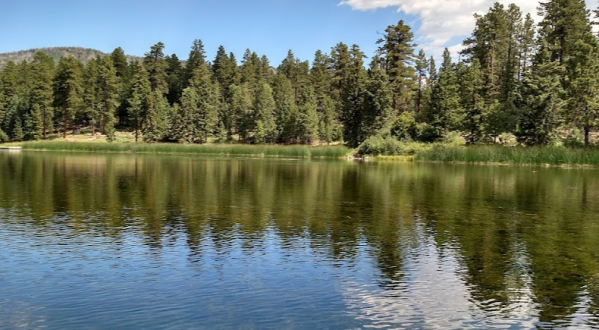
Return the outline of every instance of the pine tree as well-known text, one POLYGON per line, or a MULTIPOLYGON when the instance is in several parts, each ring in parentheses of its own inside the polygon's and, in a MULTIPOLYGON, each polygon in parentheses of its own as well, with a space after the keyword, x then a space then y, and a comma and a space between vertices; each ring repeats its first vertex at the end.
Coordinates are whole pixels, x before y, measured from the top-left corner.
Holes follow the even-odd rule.
POLYGON ((34 56, 32 67, 32 72, 31 101, 32 107, 37 107, 36 111, 32 111, 33 120, 37 123, 40 119, 42 123, 42 133, 43 138, 46 138, 47 132, 52 130, 53 122, 54 110, 52 106, 53 100, 53 86, 52 86, 54 75, 54 60, 49 56, 42 52, 37 52, 34 56))
POLYGON ((393 93, 388 77, 382 69, 378 68, 370 69, 368 80, 365 89, 362 112, 361 131, 361 135, 365 138, 375 135, 384 128, 390 128, 391 121, 393 120, 393 93))
POLYGON ((240 72, 240 80, 242 84, 246 84, 249 89, 254 93, 259 87, 261 79, 261 64, 260 60, 258 56, 255 52, 250 52, 249 49, 245 51, 240 72))
POLYGON ((298 130, 299 114, 295 99, 295 94, 291 82, 280 70, 275 77, 273 86, 273 90, 276 108, 275 113, 275 121, 277 129, 277 141, 284 143, 296 143, 298 139, 298 130))
POLYGON ((35 104, 31 106, 31 111, 29 116, 25 123, 26 129, 28 133, 28 139, 33 140, 40 140, 43 136, 43 128, 44 130, 43 114, 41 108, 39 104, 35 104))
POLYGON ((213 75, 214 79, 218 82, 220 89, 223 94, 223 99, 230 101, 228 97, 229 93, 229 87, 232 85, 238 85, 240 80, 239 73, 236 60, 234 54, 227 55, 227 54, 223 46, 220 46, 212 66, 213 75))
POLYGON ((98 71, 97 82, 100 119, 102 134, 107 135, 108 139, 112 140, 114 131, 115 120, 115 110, 120 106, 119 97, 119 83, 116 70, 113 64, 110 56, 98 57, 98 71))
POLYGON ((383 37, 376 42, 381 45, 377 51, 383 60, 386 73, 389 77, 393 90, 393 108, 394 112, 403 112, 408 110, 412 92, 415 88, 414 83, 415 79, 414 70, 412 66, 414 59, 414 49, 416 45, 413 41, 414 37, 410 27, 404 24, 404 20, 400 20, 397 25, 389 25, 383 37))
POLYGON ((322 109, 320 114, 319 123, 319 136, 320 140, 326 142, 327 145, 336 140, 336 132, 340 129, 339 124, 336 117, 336 107, 334 102, 329 96, 325 96, 325 97, 322 103, 322 109))
POLYGON ((445 49, 443 56, 443 62, 439 72, 438 80, 434 87, 431 102, 430 109, 427 120, 432 126, 436 128, 439 134, 444 134, 450 131, 459 129, 463 119, 463 113, 460 102, 459 87, 456 74, 449 50, 445 49))
POLYGON ((190 82, 190 88, 193 88, 198 97, 197 112, 195 116, 195 120, 197 136, 200 143, 204 143, 207 142, 208 138, 213 136, 217 129, 218 120, 219 100, 220 91, 218 89, 218 85, 212 82, 211 72, 206 65, 200 65, 196 70, 193 77, 190 82))
POLYGON ((169 122, 168 120, 170 111, 168 102, 164 96, 159 91, 155 91, 150 94, 151 102, 142 121, 141 130, 144 142, 161 142, 167 137, 168 133, 167 131, 169 122))
POLYGON ((83 101, 82 96, 83 90, 82 65, 79 61, 72 57, 68 56, 60 59, 54 81, 54 105, 58 113, 59 118, 61 118, 63 123, 63 137, 66 138, 69 122, 73 120, 78 113, 83 109, 83 101))
POLYGON ((116 71, 119 83, 119 106, 116 111, 116 115, 118 119, 118 123, 122 125, 122 124, 126 123, 128 115, 128 99, 130 98, 132 81, 133 69, 135 66, 133 63, 129 64, 122 48, 118 47, 112 52, 110 56, 116 71))
MULTIPOLYGON (((244 84, 240 86, 231 85, 229 89, 229 97, 230 103, 229 108, 230 120, 232 127, 234 126, 234 131, 239 135, 239 139, 243 140, 247 140, 252 129, 253 119, 253 98, 248 86, 244 84)), ((233 135, 233 128, 231 128, 231 135, 233 135)))
POLYGON ((11 61, 8 61, 0 73, 0 97, 1 95, 0 104, 0 123, 3 123, 12 101, 17 92, 17 68, 15 63, 11 61))
POLYGON ((476 58, 472 60, 470 65, 464 68, 459 77, 460 83, 460 87, 461 105, 464 110, 464 114, 463 129, 467 132, 466 139, 469 143, 475 143, 481 140, 484 134, 484 116, 486 112, 484 98, 484 79, 482 70, 479 62, 476 58))
POLYGON ((130 79, 131 74, 127 59, 125 54, 122 48, 118 47, 118 48, 114 49, 110 55, 113 65, 115 68, 117 77, 122 80, 126 81, 130 79))
POLYGON ((143 120, 150 107, 153 107, 153 99, 151 96, 151 88, 147 72, 142 64, 138 64, 136 68, 133 80, 134 81, 130 98, 128 101, 129 106, 128 111, 129 120, 135 130, 135 141, 138 142, 143 120))
POLYGON ((298 105, 299 115, 299 131, 300 141, 305 144, 311 144, 318 139, 318 126, 317 101, 312 87, 308 85, 309 86, 304 86, 300 92, 298 105))
POLYGON ((266 83, 262 82, 258 87, 253 105, 255 134, 254 138, 256 143, 271 143, 275 142, 276 136, 276 131, 275 114, 276 106, 274 101, 272 88, 266 83))
POLYGON ((349 47, 345 43, 340 43, 331 49, 331 60, 329 66, 329 72, 331 72, 331 83, 332 89, 331 96, 337 105, 336 114, 337 118, 341 120, 343 116, 342 94, 345 88, 344 84, 346 81, 347 72, 350 61, 349 47))
POLYGON ((286 58, 282 62, 278 69, 291 83, 294 92, 296 105, 298 100, 300 83, 299 72, 299 66, 298 68, 299 60, 293 54, 292 50, 289 50, 286 58))
POLYGON ((260 68, 261 80, 269 84, 272 84, 274 79, 274 73, 269 60, 267 56, 263 55, 260 59, 260 68))
POLYGON ((168 64, 165 59, 165 56, 163 51, 165 46, 162 42, 159 42, 152 46, 149 52, 145 54, 143 63, 148 74, 149 79, 152 92, 156 91, 165 96, 168 92, 167 71, 168 64))
POLYGON ((574 51, 575 43, 579 40, 583 39, 587 34, 591 32, 591 27, 589 21, 589 13, 587 9, 584 0, 551 0, 539 3, 539 16, 544 17, 539 24, 539 30, 540 38, 544 41, 553 61, 557 61, 561 65, 565 65, 574 51))
POLYGON ((190 84, 190 80, 194 78, 193 77, 196 70, 201 66, 207 65, 206 58, 206 54, 205 49, 203 43, 200 39, 195 39, 192 44, 191 48, 185 68, 185 73, 183 79, 184 82, 183 87, 187 88, 190 84))
POLYGON ((572 53, 567 66, 569 80, 567 93, 568 109, 566 117, 570 123, 581 128, 584 133, 584 142, 587 147, 589 144, 589 137, 590 131, 598 126, 599 122, 599 77, 596 72, 599 72, 599 45, 596 38, 589 33, 582 40, 578 40, 572 49, 572 53))
POLYGON ((426 81, 427 75, 430 69, 430 65, 425 53, 424 50, 421 49, 415 61, 416 79, 417 90, 416 95, 416 112, 417 114, 421 113, 423 108, 426 108, 427 104, 428 95, 427 94, 428 85, 426 81))
POLYGON ((167 69, 166 68, 168 88, 167 99, 171 105, 175 104, 180 100, 183 88, 183 81, 182 76, 184 72, 180 61, 176 54, 171 55, 166 57, 167 69))
POLYGON ((526 74, 523 81, 522 92, 523 98, 521 106, 522 110, 516 135, 519 142, 530 145, 545 144, 549 142, 556 129, 562 121, 561 116, 562 111, 565 105, 564 98, 564 92, 561 82, 561 76, 564 75, 564 68, 556 61, 552 60, 551 52, 545 43, 543 43, 533 62, 530 73, 526 74))
POLYGON ((171 138, 179 142, 194 143, 196 140, 197 135, 194 120, 195 116, 198 111, 197 107, 198 103, 198 97, 193 88, 188 87, 183 92, 181 99, 181 106, 175 105, 173 109, 174 114, 171 138))
POLYGON ((84 120, 90 124, 92 136, 96 134, 96 129, 98 124, 101 120, 101 115, 99 95, 99 85, 98 87, 99 79, 99 59, 95 58, 88 62, 83 73, 83 91, 82 98, 84 109, 83 114, 84 120))
POLYGON ((22 121, 20 117, 18 115, 15 120, 14 128, 13 129, 12 140, 15 141, 22 141, 24 138, 24 134, 22 125, 22 121))
POLYGON ((357 45, 353 45, 350 54, 350 60, 343 85, 344 88, 341 96, 343 111, 343 122, 344 128, 343 133, 344 141, 349 147, 354 148, 361 144, 367 138, 362 135, 361 125, 362 123, 362 112, 364 100, 364 91, 367 78, 363 60, 364 55, 357 45))
POLYGON ((527 14, 519 31, 517 35, 519 48, 518 49, 519 66, 518 71, 518 81, 522 81, 523 77, 528 71, 531 64, 534 52, 536 46, 535 39, 535 23, 531 15, 532 14, 527 14))

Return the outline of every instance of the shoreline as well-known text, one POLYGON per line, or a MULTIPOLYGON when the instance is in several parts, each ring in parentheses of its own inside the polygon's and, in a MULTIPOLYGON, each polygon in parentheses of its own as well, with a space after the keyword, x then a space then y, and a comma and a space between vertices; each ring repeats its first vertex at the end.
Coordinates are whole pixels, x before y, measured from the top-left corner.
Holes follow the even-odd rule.
POLYGON ((589 169, 599 168, 599 149, 589 148, 543 147, 523 147, 487 146, 448 146, 438 145, 424 151, 417 152, 412 155, 364 155, 356 158, 354 150, 341 146, 274 145, 218 144, 205 144, 201 145, 185 144, 161 143, 152 144, 146 143, 98 143, 53 141, 43 142, 25 142, 20 145, 12 144, 0 145, 0 150, 46 151, 88 153, 169 154, 227 156, 248 156, 268 158, 333 159, 367 162, 393 162, 434 163, 472 165, 517 166, 572 169, 584 168, 589 169))

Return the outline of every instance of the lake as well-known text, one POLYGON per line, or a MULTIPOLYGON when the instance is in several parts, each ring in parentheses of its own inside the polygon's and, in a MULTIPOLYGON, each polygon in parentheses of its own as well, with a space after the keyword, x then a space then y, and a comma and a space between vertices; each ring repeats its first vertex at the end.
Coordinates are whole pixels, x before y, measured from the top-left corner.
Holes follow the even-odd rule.
POLYGON ((198 157, 151 155, 22 152, 0 152, 0 329, 502 329, 547 328, 599 329, 599 170, 569 170, 556 168, 302 160, 198 157))

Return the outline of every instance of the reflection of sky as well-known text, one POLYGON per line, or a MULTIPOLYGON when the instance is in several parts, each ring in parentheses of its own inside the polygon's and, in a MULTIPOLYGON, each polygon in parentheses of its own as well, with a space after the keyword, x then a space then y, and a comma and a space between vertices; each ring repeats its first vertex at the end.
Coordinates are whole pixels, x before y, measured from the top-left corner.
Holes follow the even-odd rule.
MULTIPOLYGON (((447 329, 478 328, 483 329, 493 328, 510 329, 535 328, 537 322, 535 306, 528 287, 522 287, 522 283, 530 284, 529 279, 521 278, 517 280, 519 288, 513 294, 509 306, 501 306, 500 302, 492 301, 478 302, 471 299, 471 292, 462 275, 465 271, 460 264, 459 257, 451 247, 440 250, 430 238, 420 234, 418 238, 419 242, 417 246, 407 246, 403 254, 405 258, 400 280, 382 288, 373 283, 345 283, 344 292, 347 302, 356 318, 372 324, 370 328, 398 328, 447 329)), ((526 258, 522 256, 517 262, 524 262, 526 258)))

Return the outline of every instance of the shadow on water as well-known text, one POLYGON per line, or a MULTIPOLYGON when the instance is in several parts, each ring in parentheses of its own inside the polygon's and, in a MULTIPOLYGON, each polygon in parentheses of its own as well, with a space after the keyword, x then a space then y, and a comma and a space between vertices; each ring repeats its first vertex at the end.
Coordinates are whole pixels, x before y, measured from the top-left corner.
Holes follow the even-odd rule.
MULTIPOLYGON (((0 153, 0 219, 5 251, 0 257, 12 261, 18 243, 40 251, 48 260, 38 265, 45 268, 75 267, 81 261, 51 257, 45 250, 66 245, 71 250, 85 245, 89 260, 103 261, 118 269, 106 253, 132 253, 138 256, 131 265, 136 271, 123 269, 116 280, 124 290, 156 288, 150 285, 127 286, 128 270, 151 282, 153 271, 183 280, 209 272, 199 283, 214 286, 213 308, 197 320, 182 312, 178 325, 229 327, 239 324, 214 322, 213 313, 232 313, 259 328, 274 324, 297 329, 328 323, 332 329, 373 325, 384 327, 444 327, 448 328, 539 327, 599 328, 599 172, 592 170, 571 170, 525 167, 479 166, 428 164, 360 164, 352 162, 124 155, 83 155, 24 152, 20 154, 0 153), (230 283, 241 286, 236 289, 277 301, 272 295, 295 292, 298 306, 284 306, 297 311, 269 320, 261 320, 256 312, 245 316, 225 302, 236 301, 230 283), (241 272, 228 282, 222 279, 249 268, 254 279, 240 282, 241 272), (317 313, 311 325, 302 313, 317 313), (274 275, 294 279, 277 284, 274 275), (336 284, 313 284, 311 277, 336 284)), ((52 324, 52 314, 42 317, 34 310, 17 318, 29 326, 52 324)), ((10 289, 0 289, 7 299, 25 304, 27 300, 10 289)), ((141 317, 148 307, 140 303, 132 313, 141 317)), ((41 278, 52 276, 33 266, 27 267, 41 278)), ((7 269, 0 271, 0 282, 10 282, 7 269)), ((29 257, 21 255, 17 261, 27 265, 29 257)), ((167 320, 177 308, 162 313, 167 320)), ((77 276, 88 270, 83 262, 77 276)), ((30 290, 44 289, 40 282, 30 290)), ((193 288, 177 287, 182 293, 193 288)))

